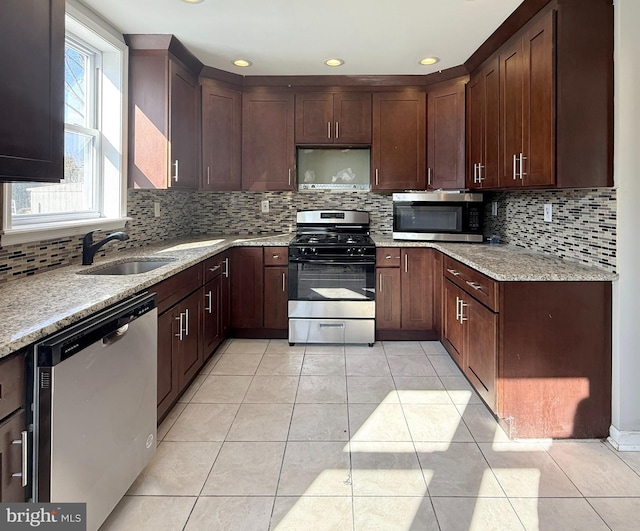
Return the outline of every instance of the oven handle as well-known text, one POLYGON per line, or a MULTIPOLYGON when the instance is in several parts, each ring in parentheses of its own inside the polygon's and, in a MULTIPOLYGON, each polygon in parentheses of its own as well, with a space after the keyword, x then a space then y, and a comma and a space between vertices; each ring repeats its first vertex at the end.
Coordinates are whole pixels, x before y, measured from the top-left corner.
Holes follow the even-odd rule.
POLYGON ((311 263, 325 265, 375 265, 375 260, 343 260, 321 259, 314 259, 290 258, 289 261, 295 263, 311 263))

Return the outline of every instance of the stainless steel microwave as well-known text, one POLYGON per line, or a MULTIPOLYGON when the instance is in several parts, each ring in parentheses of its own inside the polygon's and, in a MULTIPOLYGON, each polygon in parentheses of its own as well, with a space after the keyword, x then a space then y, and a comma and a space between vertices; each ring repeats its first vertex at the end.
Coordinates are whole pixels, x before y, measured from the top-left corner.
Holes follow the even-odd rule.
POLYGON ((400 240, 415 240, 461 242, 483 242, 482 223, 483 201, 482 193, 448 192, 406 192, 393 194, 393 238, 400 240))

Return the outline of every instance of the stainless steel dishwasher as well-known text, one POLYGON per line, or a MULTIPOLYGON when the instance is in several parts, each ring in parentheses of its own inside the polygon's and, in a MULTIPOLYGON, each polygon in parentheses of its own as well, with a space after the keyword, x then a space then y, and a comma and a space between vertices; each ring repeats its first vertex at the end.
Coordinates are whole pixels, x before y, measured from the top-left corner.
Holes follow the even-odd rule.
POLYGON ((87 502, 87 530, 97 530, 154 454, 156 446, 157 366, 157 312, 154 294, 143 294, 111 307, 37 344, 34 350, 33 371, 33 453, 32 500, 36 502, 87 502))

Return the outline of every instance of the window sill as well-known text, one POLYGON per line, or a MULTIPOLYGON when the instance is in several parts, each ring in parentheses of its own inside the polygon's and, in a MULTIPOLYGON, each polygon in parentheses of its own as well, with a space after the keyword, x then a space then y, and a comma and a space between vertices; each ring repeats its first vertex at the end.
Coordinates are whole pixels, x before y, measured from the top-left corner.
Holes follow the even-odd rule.
POLYGON ((122 229, 131 218, 125 217, 123 218, 99 218, 72 222, 60 223, 52 223, 40 226, 32 226, 23 228, 9 229, 2 232, 0 236, 0 247, 19 244, 48 240, 84 234, 92 230, 111 230, 122 229))

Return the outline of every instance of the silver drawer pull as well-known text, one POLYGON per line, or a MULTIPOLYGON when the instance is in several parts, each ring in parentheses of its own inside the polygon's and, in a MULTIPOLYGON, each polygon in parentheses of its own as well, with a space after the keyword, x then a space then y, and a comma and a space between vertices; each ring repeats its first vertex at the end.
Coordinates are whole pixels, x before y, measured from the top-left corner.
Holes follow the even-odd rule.
POLYGON ((279 259, 280 255, 279 257, 279 254, 272 254, 272 258, 275 259, 279 259))
POLYGON ((210 273, 211 272, 214 272, 218 270, 219 268, 220 270, 221 265, 217 265, 211 268, 209 268, 210 273))
POLYGON ((475 290, 482 290, 482 288, 483 286, 475 282, 471 281, 466 281, 466 285, 467 284, 475 290))
POLYGON ((27 487, 28 475, 27 467, 28 459, 27 436, 27 430, 21 432, 21 439, 12 441, 12 445, 21 445, 22 454, 21 467, 21 472, 12 474, 12 477, 21 478, 21 487, 27 487))
POLYGON ((448 272, 454 276, 459 277, 457 276, 461 276, 461 273, 453 269, 447 269, 447 273, 448 272))
POLYGON ((319 326, 321 328, 344 328, 346 324, 342 323, 320 323, 319 326))

